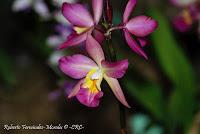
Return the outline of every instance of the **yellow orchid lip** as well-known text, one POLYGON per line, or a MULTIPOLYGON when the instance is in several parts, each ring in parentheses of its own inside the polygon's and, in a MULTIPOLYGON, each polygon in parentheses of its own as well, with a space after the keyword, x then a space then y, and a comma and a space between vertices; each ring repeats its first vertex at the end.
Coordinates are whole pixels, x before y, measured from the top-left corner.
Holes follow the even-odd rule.
POLYGON ((81 34, 87 31, 88 31, 89 28, 87 27, 79 27, 76 26, 72 28, 76 31, 77 34, 81 34))
POLYGON ((86 76, 84 84, 81 86, 84 88, 88 88, 90 92, 95 94, 99 92, 100 90, 99 88, 98 90, 97 83, 98 79, 91 79, 92 75, 98 70, 96 69, 92 69, 86 76))
POLYGON ((94 68, 93 70, 92 68, 86 76, 85 81, 82 86, 84 88, 90 89, 89 90, 90 92, 95 94, 99 92, 100 91, 101 91, 100 85, 103 78, 103 70, 100 68, 94 68))

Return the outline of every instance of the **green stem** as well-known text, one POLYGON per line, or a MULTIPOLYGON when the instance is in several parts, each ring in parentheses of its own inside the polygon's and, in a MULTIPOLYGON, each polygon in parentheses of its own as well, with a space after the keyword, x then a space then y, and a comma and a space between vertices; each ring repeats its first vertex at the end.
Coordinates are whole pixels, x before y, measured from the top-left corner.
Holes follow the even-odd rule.
MULTIPOLYGON (((119 104, 120 123, 121 130, 121 134, 127 134, 126 123, 126 119, 125 108, 119 101, 118 104, 119 102, 118 106, 119 104)), ((106 58, 109 58, 112 62, 116 62, 117 60, 116 54, 113 46, 112 45, 111 38, 107 38, 106 43, 107 49, 106 49, 108 53, 109 57, 106 58)), ((123 85, 122 81, 119 81, 121 86, 123 86, 123 85)))

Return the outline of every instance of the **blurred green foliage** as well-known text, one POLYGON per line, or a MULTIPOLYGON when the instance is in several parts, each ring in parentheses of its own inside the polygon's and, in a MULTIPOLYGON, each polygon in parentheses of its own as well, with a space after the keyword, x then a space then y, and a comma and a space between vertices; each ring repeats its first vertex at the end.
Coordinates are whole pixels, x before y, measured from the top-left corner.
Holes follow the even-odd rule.
POLYGON ((195 108, 195 100, 197 87, 194 72, 192 66, 183 51, 179 46, 173 33, 166 17, 162 14, 160 10, 154 9, 148 11, 150 16, 159 21, 159 28, 152 35, 153 46, 155 51, 155 55, 157 59, 160 66, 161 70, 171 83, 168 88, 163 85, 149 84, 141 84, 141 85, 130 82, 127 84, 127 88, 132 95, 152 113, 155 117, 166 125, 167 130, 171 133, 175 133, 175 130, 180 127, 184 128, 183 132, 187 133, 188 129, 190 126, 194 116, 195 108), (169 96, 165 95, 164 97, 162 92, 164 89, 169 91, 169 96))
POLYGON ((4 49, 0 50, 0 62, 1 60, 0 65, 0 77, 4 82, 7 86, 12 86, 14 85, 16 81, 16 77, 14 67, 14 65, 11 58, 7 53, 2 50, 4 49))

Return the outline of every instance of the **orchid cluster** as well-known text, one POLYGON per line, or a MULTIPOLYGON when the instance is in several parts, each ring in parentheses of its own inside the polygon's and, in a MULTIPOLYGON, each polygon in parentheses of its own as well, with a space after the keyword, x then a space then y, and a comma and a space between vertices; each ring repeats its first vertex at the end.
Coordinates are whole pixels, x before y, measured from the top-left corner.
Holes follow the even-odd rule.
MULTIPOLYGON (((75 79, 79 79, 79 81, 74 87, 68 97, 69 98, 76 96, 79 102, 86 106, 91 107, 96 107, 99 105, 100 99, 103 95, 103 92, 101 88, 101 83, 103 79, 105 79, 116 97, 121 103, 127 107, 130 107, 126 100, 121 88, 120 84, 118 79, 123 77, 128 67, 128 61, 127 59, 114 62, 107 61, 102 47, 103 40, 108 38, 114 30, 122 30, 124 34, 127 43, 132 50, 147 60, 147 56, 142 48, 146 45, 147 42, 145 37, 154 31, 158 25, 156 21, 151 18, 144 16, 138 16, 134 18, 129 19, 129 17, 136 4, 136 0, 129 0, 126 6, 123 17, 123 22, 116 26, 111 25, 111 27, 106 29, 104 22, 101 22, 104 4, 103 0, 92 0, 93 17, 88 10, 84 5, 76 3, 70 4, 72 3, 64 2, 62 5, 62 14, 67 20, 72 25, 73 29, 72 33, 68 36, 66 41, 59 46, 59 49, 67 48, 72 46, 76 46, 83 43, 87 52, 90 57, 80 54, 75 54, 71 56, 65 56, 59 59, 59 67, 62 72, 68 76, 75 79)), ((106 10, 107 17, 110 21, 112 19, 111 10, 106 10)))
POLYGON ((198 33, 200 37, 200 4, 199 0, 171 0, 174 5, 178 7, 184 9, 174 18, 173 23, 176 29, 180 31, 181 32, 188 32, 192 27, 194 23, 198 23, 199 24, 198 29, 198 33))

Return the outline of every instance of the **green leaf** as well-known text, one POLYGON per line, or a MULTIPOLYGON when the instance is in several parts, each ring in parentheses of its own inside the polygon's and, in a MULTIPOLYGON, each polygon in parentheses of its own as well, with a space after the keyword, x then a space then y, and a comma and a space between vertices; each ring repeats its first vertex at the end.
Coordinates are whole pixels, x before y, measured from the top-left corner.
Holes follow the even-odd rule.
POLYGON ((159 10, 153 9, 155 10, 150 10, 150 15, 159 22, 159 26, 158 28, 152 36, 153 44, 155 51, 156 56, 163 71, 172 83, 172 88, 174 89, 171 94, 168 106, 169 112, 169 117, 168 122, 169 124, 174 121, 178 124, 181 125, 188 125, 190 122, 192 118, 192 114, 194 111, 194 104, 195 100, 194 100, 196 88, 195 76, 194 75, 193 69, 189 61, 180 46, 177 42, 174 36, 168 21, 166 17, 162 14, 160 10, 159 10))
POLYGON ((159 86, 151 84, 147 84, 139 85, 139 86, 130 81, 127 81, 126 86, 126 88, 130 94, 134 96, 134 98, 135 98, 149 110, 157 119, 162 120, 164 115, 164 103, 162 95, 161 88, 159 86))
POLYGON ((1 60, 0 65, 0 76, 3 81, 8 85, 11 86, 9 85, 13 86, 11 85, 15 84, 16 80, 14 69, 13 66, 14 68, 14 66, 11 61, 12 61, 9 56, 10 55, 7 55, 4 51, 0 50, 0 62, 1 60))
POLYGON ((195 84, 194 73, 191 65, 189 61, 177 42, 173 33, 166 17, 158 10, 153 10, 155 11, 150 11, 151 16, 158 21, 159 25, 158 29, 152 34, 153 45, 155 49, 155 53, 162 68, 165 73, 175 86, 182 87, 184 88, 180 90, 186 90, 192 92, 196 89, 195 84))

